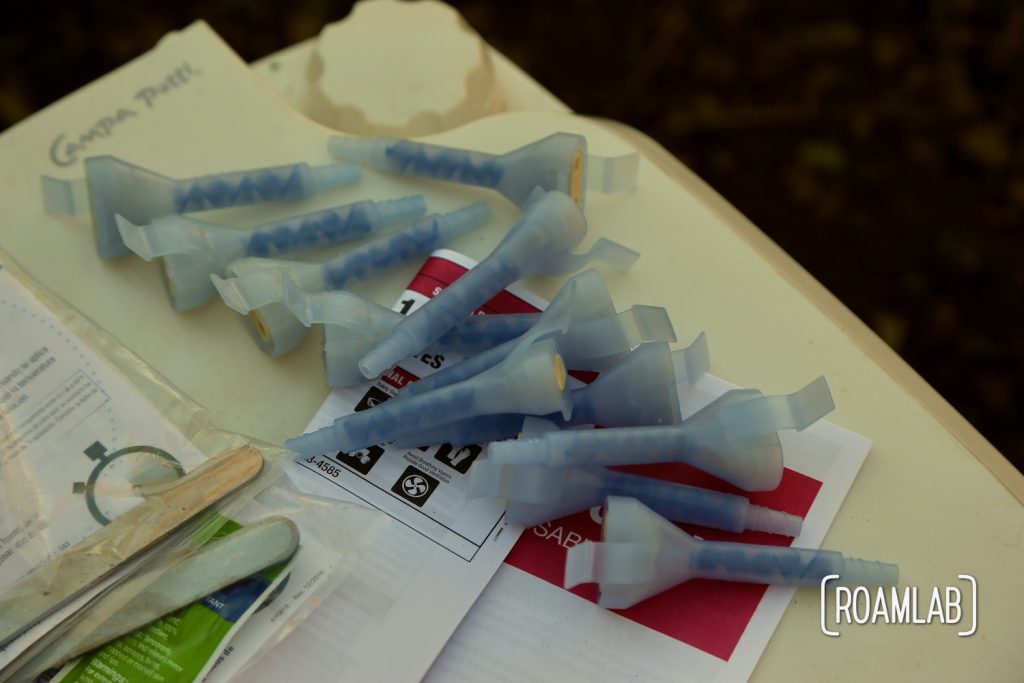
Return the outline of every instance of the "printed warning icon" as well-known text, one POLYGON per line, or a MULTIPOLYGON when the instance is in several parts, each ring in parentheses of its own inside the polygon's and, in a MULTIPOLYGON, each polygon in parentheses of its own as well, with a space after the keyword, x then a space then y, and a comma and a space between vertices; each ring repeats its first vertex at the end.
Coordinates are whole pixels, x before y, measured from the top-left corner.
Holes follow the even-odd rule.
POLYGON ((378 445, 374 445, 348 453, 340 451, 336 454, 336 459, 363 475, 368 475, 370 471, 384 453, 384 448, 378 445))
POLYGON ((460 447, 456 450, 451 444, 443 444, 435 455, 435 459, 463 474, 467 473, 469 468, 482 451, 482 446, 478 445, 468 445, 460 447))
POLYGON ((366 393, 354 408, 354 412, 359 412, 373 407, 390 399, 390 395, 376 386, 371 386, 366 393))
POLYGON ((421 508, 439 484, 438 480, 415 467, 409 465, 390 490, 416 506, 421 508))

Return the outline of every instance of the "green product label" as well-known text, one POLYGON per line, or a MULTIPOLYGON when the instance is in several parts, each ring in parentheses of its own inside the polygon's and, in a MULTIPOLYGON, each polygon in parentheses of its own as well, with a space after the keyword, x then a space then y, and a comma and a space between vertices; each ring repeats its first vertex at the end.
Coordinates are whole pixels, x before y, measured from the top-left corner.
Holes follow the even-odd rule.
MULTIPOLYGON (((61 683, 137 683, 193 681, 224 648, 225 642, 238 620, 249 613, 254 603, 263 599, 272 582, 284 570, 285 563, 273 567, 210 595, 203 599, 166 616, 83 657, 60 679, 61 683)), ((241 528, 239 524, 229 520, 214 535, 211 541, 241 528)))

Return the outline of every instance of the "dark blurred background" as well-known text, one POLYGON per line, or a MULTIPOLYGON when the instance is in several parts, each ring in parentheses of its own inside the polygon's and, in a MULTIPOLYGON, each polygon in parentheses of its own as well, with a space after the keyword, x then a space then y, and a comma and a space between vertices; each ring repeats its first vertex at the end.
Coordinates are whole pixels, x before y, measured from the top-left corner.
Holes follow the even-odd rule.
MULTIPOLYGON (((769 2, 750 1, 614 3, 534 0, 511 2, 452 2, 479 33, 577 112, 618 119, 650 134, 691 167, 803 265, 894 348, 1019 468, 1024 470, 1024 322, 1024 231, 1024 4, 965 0, 868 3, 857 0, 769 2)), ((246 60, 252 61, 317 34, 324 24, 344 18, 352 3, 300 0, 283 3, 243 1, 152 3, 102 2, 59 3, 6 1, 0 26, 0 131, 151 48, 160 36, 202 17, 246 60)))

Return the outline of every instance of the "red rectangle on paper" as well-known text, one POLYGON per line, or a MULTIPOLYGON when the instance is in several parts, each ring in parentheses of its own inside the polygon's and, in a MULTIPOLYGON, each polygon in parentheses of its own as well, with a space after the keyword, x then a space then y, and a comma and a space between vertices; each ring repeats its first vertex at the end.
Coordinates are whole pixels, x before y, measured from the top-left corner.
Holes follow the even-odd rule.
MULTIPOLYGON (((764 585, 704 580, 691 580, 628 609, 615 611, 626 618, 727 661, 731 655, 767 589, 764 585)), ((600 540, 599 511, 595 509, 543 524, 525 531, 506 559, 507 563, 554 585, 562 587, 566 549, 584 540, 600 540)), ((748 496, 753 503, 805 517, 820 489, 822 482, 786 468, 780 485, 775 491, 747 494, 707 474, 681 463, 616 468, 636 474, 748 496)), ((782 546, 790 546, 792 538, 752 531, 737 534, 681 524, 687 532, 708 540, 728 540, 782 546)), ((591 602, 596 602, 597 590, 594 584, 575 587, 570 592, 591 602)))
POLYGON ((393 387, 400 390, 409 384, 418 380, 419 377, 399 366, 395 366, 381 376, 382 380, 393 387))
MULTIPOLYGON (((432 298, 466 272, 467 269, 444 258, 430 257, 409 284, 408 289, 427 297, 432 298)), ((502 290, 474 312, 473 314, 512 314, 537 312, 540 310, 507 290, 502 290)))

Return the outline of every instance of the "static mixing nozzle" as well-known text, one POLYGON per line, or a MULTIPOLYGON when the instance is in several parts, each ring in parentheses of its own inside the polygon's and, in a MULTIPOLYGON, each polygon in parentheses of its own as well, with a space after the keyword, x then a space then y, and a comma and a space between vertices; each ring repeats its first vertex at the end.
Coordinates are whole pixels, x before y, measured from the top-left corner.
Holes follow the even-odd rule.
POLYGON ((267 257, 359 239, 380 228, 422 215, 426 209, 422 196, 415 195, 398 199, 379 201, 366 200, 242 229, 210 223, 187 216, 170 215, 158 217, 147 225, 135 225, 119 214, 115 218, 122 238, 128 247, 146 261, 159 257, 168 295, 174 308, 179 311, 190 310, 204 304, 215 295, 215 287, 210 276, 221 276, 230 262, 243 257, 267 257))
POLYGON ((491 445, 490 456, 500 464, 533 464, 558 467, 606 466, 674 462, 685 462, 747 491, 771 490, 778 486, 783 473, 782 449, 777 429, 804 429, 832 410, 834 405, 824 378, 820 378, 793 394, 778 396, 764 396, 753 388, 728 392, 678 425, 566 431, 547 433, 535 438, 499 442, 491 445))
POLYGON ((760 545, 743 543, 702 541, 691 536, 635 499, 609 495, 605 506, 601 542, 583 542, 569 549, 566 559, 564 586, 570 588, 583 583, 599 583, 599 605, 613 609, 625 609, 683 582, 697 578, 758 583, 793 585, 818 585, 825 576, 839 574, 839 582, 848 585, 897 585, 899 568, 893 564, 849 558, 833 551, 760 545))
POLYGON ((585 237, 587 226, 583 214, 567 195, 559 192, 548 192, 537 197, 491 254, 394 327, 390 336, 360 360, 359 368, 365 378, 374 379, 398 361, 421 351, 507 286, 523 277, 544 274, 562 274, 580 268, 596 251, 602 259, 606 256, 605 251, 610 248, 618 267, 629 267, 638 255, 607 240, 586 254, 574 255, 569 252, 585 237))
POLYGON ((69 181, 46 176, 41 177, 44 206, 52 213, 75 215, 91 210, 98 255, 107 260, 129 252, 121 237, 114 219, 117 214, 136 224, 146 224, 161 216, 305 197, 321 190, 353 184, 361 178, 359 166, 348 162, 316 166, 304 163, 215 174, 185 179, 173 179, 110 155, 86 158, 84 162, 85 177, 69 181))
POLYGON ((523 347, 499 365, 471 379, 402 401, 386 401, 366 410, 341 417, 331 425, 287 441, 284 445, 305 457, 339 450, 347 452, 389 440, 403 429, 419 431, 441 419, 457 419, 487 414, 518 413, 541 415, 557 411, 567 413, 570 409, 565 369, 551 342, 543 340, 523 347))
POLYGON ((635 185, 639 159, 636 153, 612 158, 588 155, 586 139, 582 136, 563 132, 554 134, 506 153, 498 155, 393 138, 332 137, 328 144, 328 151, 337 157, 367 165, 380 170, 460 183, 495 189, 519 207, 524 207, 535 189, 564 192, 582 206, 588 189, 604 193, 631 189, 635 185))
POLYGON ((227 305, 248 318, 250 330, 261 349, 273 356, 280 355, 294 348, 304 338, 306 330, 284 304, 286 288, 293 287, 301 291, 314 292, 342 289, 386 270, 428 255, 470 229, 485 223, 493 213, 487 204, 478 202, 447 213, 429 215, 401 228, 376 237, 361 245, 318 264, 298 263, 260 259, 240 259, 227 267, 237 276, 226 279, 212 277, 213 284, 227 305))

